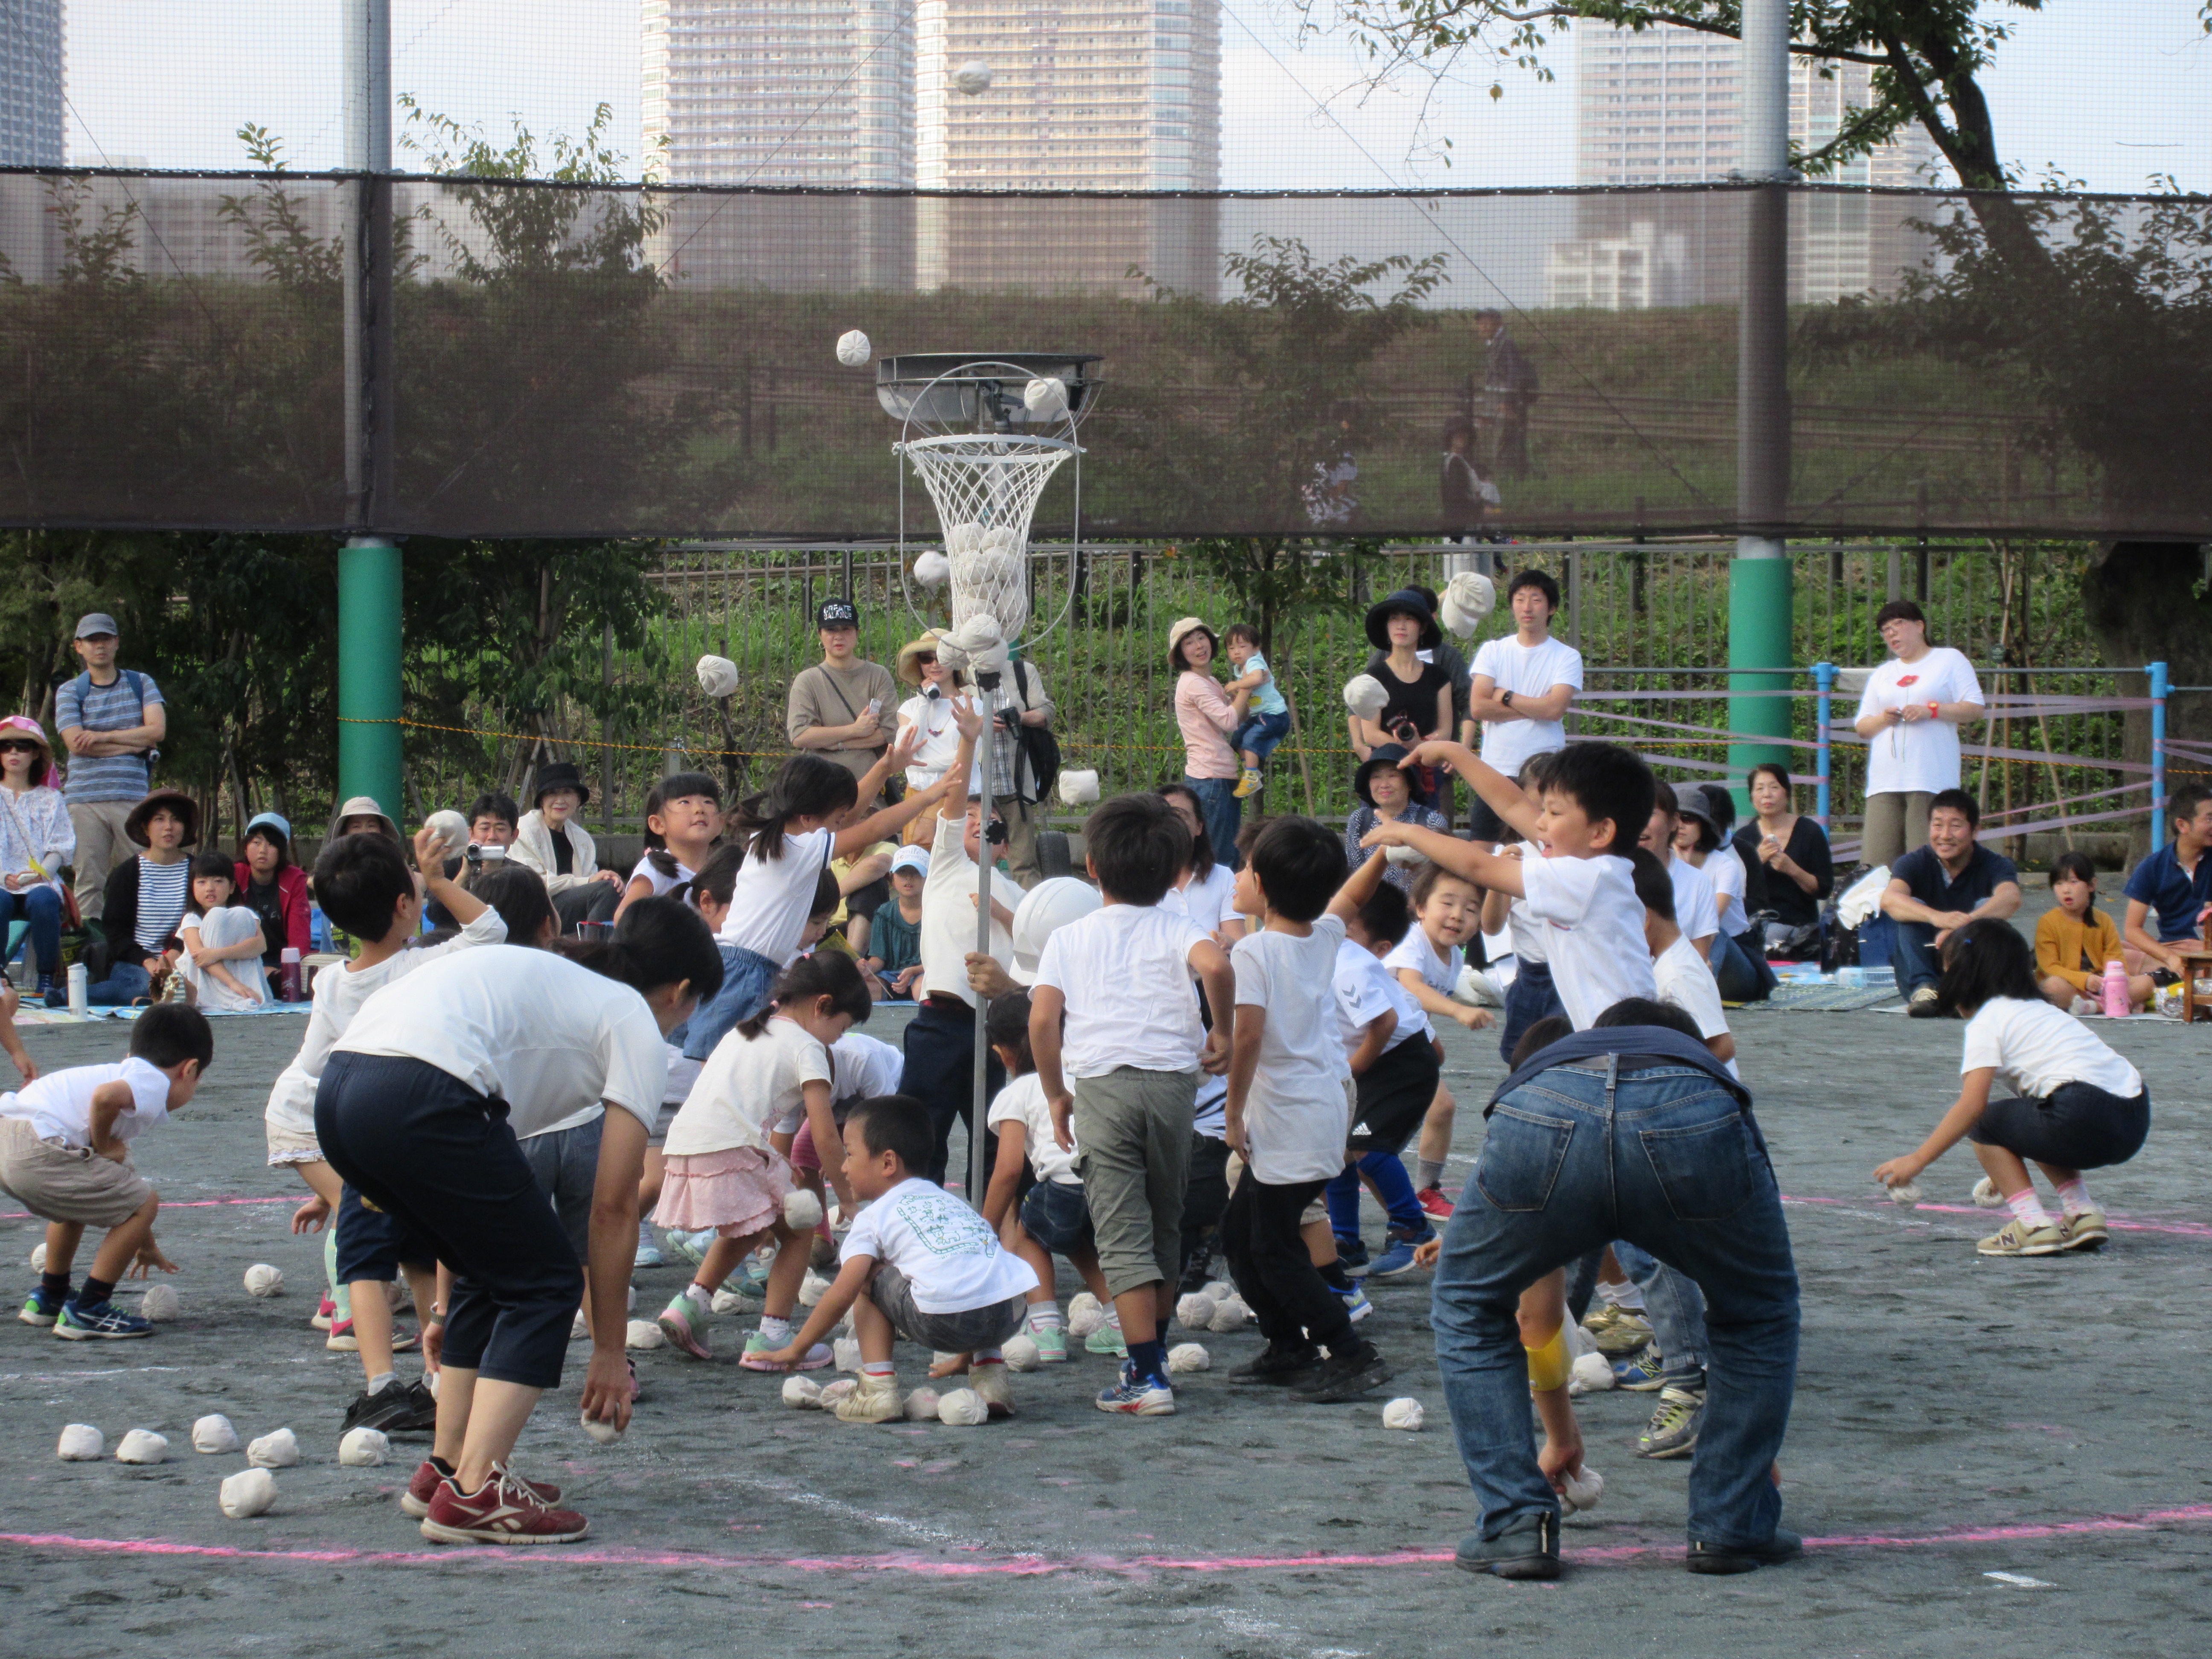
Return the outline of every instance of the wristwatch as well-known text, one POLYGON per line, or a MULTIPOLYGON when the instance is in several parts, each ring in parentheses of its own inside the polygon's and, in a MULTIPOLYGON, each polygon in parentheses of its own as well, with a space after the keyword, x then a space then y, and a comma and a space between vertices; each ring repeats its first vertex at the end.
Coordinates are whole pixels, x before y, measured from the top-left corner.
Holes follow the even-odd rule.
POLYGON ((1512 706, 1514 699, 1514 694, 1510 688, 1499 692, 1499 700, 1503 705, 1509 708, 1512 706))

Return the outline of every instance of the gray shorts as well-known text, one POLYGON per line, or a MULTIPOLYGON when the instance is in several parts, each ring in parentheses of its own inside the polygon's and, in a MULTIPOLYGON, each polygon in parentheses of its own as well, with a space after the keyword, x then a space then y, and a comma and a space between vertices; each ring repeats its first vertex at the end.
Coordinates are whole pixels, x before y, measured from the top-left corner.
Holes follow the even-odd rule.
POLYGON ((1112 1293, 1118 1295, 1157 1282, 1176 1283, 1181 1273, 1181 1222, 1188 1170, 1198 1073, 1148 1071, 1124 1066, 1100 1077, 1073 1079, 1073 1126, 1079 1151, 1075 1164, 1087 1202, 1101 1270, 1112 1293))
POLYGON ((27 1120, 0 1118, 0 1188, 21 1202, 33 1214, 47 1220, 112 1228, 130 1219, 155 1190, 129 1162, 118 1163, 91 1150, 40 1138, 27 1120))
POLYGON ((589 1225, 605 1115, 587 1123, 521 1139, 517 1144, 539 1187, 547 1193, 580 1265, 588 1263, 589 1225))
POLYGON ((902 1337, 939 1352, 959 1353, 998 1347, 1020 1330, 1026 1316, 1026 1297, 1021 1293, 986 1307, 948 1314, 923 1312, 915 1306, 909 1281, 896 1267, 887 1263, 878 1266, 869 1287, 870 1298, 902 1337))

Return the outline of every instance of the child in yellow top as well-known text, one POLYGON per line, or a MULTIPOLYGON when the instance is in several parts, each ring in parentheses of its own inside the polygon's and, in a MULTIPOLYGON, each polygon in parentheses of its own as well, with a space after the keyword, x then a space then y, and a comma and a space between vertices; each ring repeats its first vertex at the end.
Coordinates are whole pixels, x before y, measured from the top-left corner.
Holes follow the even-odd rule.
MULTIPOLYGON (((2069 1008, 2077 994, 2100 1003, 2106 963, 2127 957, 2119 930, 2111 919, 2094 908, 2096 872, 2088 856, 2075 850, 2062 854, 2051 866, 2051 884, 2057 907, 2039 918, 2034 943, 2037 976, 2043 996, 2060 1008, 2069 1008)), ((2154 987, 2148 973, 2132 973, 2128 979, 2131 1007, 2140 1010, 2149 1004, 2154 987)))

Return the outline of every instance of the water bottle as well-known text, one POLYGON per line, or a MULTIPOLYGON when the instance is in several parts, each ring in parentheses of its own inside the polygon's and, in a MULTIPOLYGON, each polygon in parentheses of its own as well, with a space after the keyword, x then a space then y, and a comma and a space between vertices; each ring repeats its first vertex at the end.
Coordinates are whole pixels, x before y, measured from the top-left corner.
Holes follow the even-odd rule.
POLYGON ((302 994, 302 974, 301 954, 297 948, 287 946, 281 949, 278 999, 287 1003, 301 1001, 302 994))
POLYGON ((2123 962, 2113 958, 2106 964, 2102 985, 2102 1008, 2106 1018, 2126 1018, 2131 1012, 2128 982, 2123 962))
POLYGON ((67 998, 69 1011, 74 1015, 82 1017, 88 1013, 88 969, 82 962, 70 964, 67 974, 67 998))

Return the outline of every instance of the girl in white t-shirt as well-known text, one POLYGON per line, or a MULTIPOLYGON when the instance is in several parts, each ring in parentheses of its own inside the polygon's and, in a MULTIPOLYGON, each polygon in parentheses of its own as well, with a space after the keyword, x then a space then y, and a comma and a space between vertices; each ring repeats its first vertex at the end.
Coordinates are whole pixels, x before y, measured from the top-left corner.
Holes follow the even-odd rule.
MULTIPOLYGON (((1412 892, 1417 923, 1384 958, 1384 964, 1432 1018, 1450 1019, 1472 1030, 1492 1024, 1491 1012, 1453 999, 1464 959, 1463 943, 1480 929, 1483 889, 1434 862, 1424 865, 1412 892)), ((1420 1132, 1418 1151, 1417 1197, 1425 1212, 1438 1220, 1449 1220, 1453 1206, 1440 1187, 1453 1133, 1456 1100, 1441 1079, 1420 1132)))
POLYGON ((235 891, 235 866, 228 854, 209 850, 192 859, 187 908, 179 927, 178 969, 198 1006, 207 1012, 236 1012, 259 1010, 271 1000, 266 974, 260 961, 266 945, 260 920, 254 911, 230 903, 235 891))
MULTIPOLYGON (((777 1253, 769 1276, 762 1328, 748 1339, 742 1364, 751 1369, 781 1369, 759 1363, 757 1356, 789 1341, 789 1319, 808 1261, 820 1205, 787 1206, 796 1186, 788 1158, 798 1127, 806 1122, 817 1146, 839 1144, 832 1109, 835 1069, 829 1049, 852 1025, 867 1019, 873 1004, 854 962, 843 954, 821 953, 801 957, 778 981, 772 1006, 735 1027, 712 1053, 666 1133, 661 1192, 653 1218, 663 1228, 714 1231, 719 1235, 693 1278, 659 1316, 659 1326, 677 1348, 700 1358, 713 1358, 706 1336, 714 1293, 748 1253, 773 1237, 777 1253)), ((848 1214, 854 1206, 840 1164, 832 1164, 830 1176, 848 1214)), ((802 1362, 803 1370, 830 1364, 832 1351, 819 1344, 802 1362)))
POLYGON ((1194 791, 1178 782, 1162 786, 1157 793, 1174 808, 1192 834, 1193 858, 1180 876, 1173 896, 1190 919, 1225 951, 1247 932, 1246 921, 1234 908, 1235 872, 1220 860, 1206 831, 1201 807, 1194 791))
POLYGON ((638 898, 665 896, 679 885, 690 882, 721 835, 724 826, 721 792, 714 780, 703 773, 684 772, 665 778, 649 791, 645 804, 644 854, 630 872, 616 917, 638 898))
POLYGON ((2010 1207, 2014 1218, 1998 1233, 1978 1243, 1978 1252, 1989 1255, 2041 1255, 2101 1246, 2109 1237, 2105 1214, 2086 1191, 2081 1171, 2126 1162, 2146 1139, 2151 1108, 2139 1073, 2075 1018, 2042 998, 2028 945, 2007 921, 1984 918, 1960 927, 1944 944, 1941 1002, 1966 1019, 1960 1096, 1918 1150, 1878 1166, 1875 1178, 1887 1187, 1908 1184, 1960 1139, 1966 1138, 1987 1175, 1974 1192, 1977 1203, 2010 1207), (2033 1162, 2057 1190, 2063 1214, 2054 1220, 2033 1187, 2028 1163, 2033 1162), (1992 1102, 1990 1095, 2001 1083, 2012 1095, 1992 1102))

